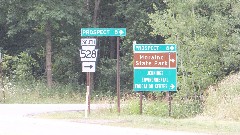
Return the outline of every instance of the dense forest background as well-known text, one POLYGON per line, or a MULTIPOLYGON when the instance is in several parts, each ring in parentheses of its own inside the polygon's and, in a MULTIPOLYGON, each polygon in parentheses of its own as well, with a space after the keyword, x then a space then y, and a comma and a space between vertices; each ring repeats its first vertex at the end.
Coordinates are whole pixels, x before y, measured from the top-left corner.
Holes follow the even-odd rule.
MULTIPOLYGON (((80 57, 79 58, 80 36, 80 29, 90 27, 123 28, 127 28, 127 36, 121 38, 120 54, 121 58, 121 94, 132 92, 133 86, 133 68, 132 64, 133 60, 132 43, 134 40, 138 43, 172 43, 178 45, 178 92, 173 93, 173 99, 182 103, 186 103, 198 106, 197 111, 201 110, 201 104, 204 102, 202 97, 207 93, 206 90, 209 86, 215 84, 224 77, 232 73, 239 71, 240 63, 240 4, 239 0, 171 0, 61 0, 0 0, 0 44, 3 61, 2 62, 2 79, 5 84, 5 88, 11 84, 33 84, 37 82, 42 82, 48 87, 64 86, 68 85, 72 86, 73 91, 86 91, 82 88, 86 83, 86 73, 82 73, 80 57)), ((104 94, 109 93, 116 94, 116 37, 99 37, 97 46, 98 50, 97 70, 92 76, 93 93, 104 94)))

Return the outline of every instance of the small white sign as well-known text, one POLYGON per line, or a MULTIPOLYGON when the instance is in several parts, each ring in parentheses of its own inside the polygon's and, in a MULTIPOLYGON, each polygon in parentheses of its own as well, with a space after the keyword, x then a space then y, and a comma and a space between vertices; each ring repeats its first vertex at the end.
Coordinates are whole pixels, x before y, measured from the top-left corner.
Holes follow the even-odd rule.
POLYGON ((97 68, 95 66, 95 62, 82 62, 82 72, 95 72, 95 68, 97 68))
POLYGON ((94 38, 82 38, 81 41, 81 45, 84 46, 90 46, 88 45, 96 46, 96 39, 94 38))

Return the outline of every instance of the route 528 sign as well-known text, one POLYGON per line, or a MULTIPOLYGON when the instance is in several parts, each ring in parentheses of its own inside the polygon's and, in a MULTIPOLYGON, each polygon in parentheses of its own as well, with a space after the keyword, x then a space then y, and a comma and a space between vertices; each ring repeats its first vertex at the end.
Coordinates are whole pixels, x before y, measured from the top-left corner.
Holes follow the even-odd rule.
POLYGON ((94 49, 96 48, 93 46, 82 46, 82 49, 78 50, 80 51, 80 55, 81 61, 96 61, 97 56, 98 52, 98 49, 94 49))

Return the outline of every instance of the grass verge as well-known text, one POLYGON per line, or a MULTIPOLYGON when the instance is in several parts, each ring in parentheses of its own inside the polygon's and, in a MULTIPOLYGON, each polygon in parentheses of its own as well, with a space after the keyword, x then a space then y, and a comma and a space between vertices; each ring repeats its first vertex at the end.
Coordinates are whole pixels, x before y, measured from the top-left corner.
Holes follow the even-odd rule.
POLYGON ((140 115, 131 115, 123 114, 119 115, 115 112, 111 112, 107 109, 104 109, 100 110, 96 110, 92 111, 90 117, 86 119, 85 117, 84 119, 84 112, 59 112, 40 114, 34 117, 52 119, 63 119, 76 122, 83 123, 98 124, 114 126, 129 127, 135 128, 158 129, 175 130, 180 131, 199 132, 215 134, 222 135, 229 134, 233 135, 236 134, 236 135, 240 133, 240 122, 238 121, 228 121, 214 120, 209 118, 203 117, 199 117, 184 119, 163 118, 158 116, 140 115))

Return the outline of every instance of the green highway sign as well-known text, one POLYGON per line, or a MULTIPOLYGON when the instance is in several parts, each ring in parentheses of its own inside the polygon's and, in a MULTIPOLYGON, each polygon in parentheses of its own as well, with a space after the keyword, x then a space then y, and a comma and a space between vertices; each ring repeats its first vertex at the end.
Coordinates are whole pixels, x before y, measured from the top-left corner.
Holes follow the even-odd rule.
POLYGON ((165 69, 134 69, 134 91, 176 91, 177 89, 177 78, 176 76, 177 72, 176 68, 172 68, 168 69, 164 68, 165 69))
POLYGON ((133 63, 134 69, 134 83, 133 87, 134 91, 177 91, 177 45, 175 44, 133 44, 134 59, 133 63))
POLYGON ((176 52, 176 44, 135 44, 133 48, 134 52, 176 52))
POLYGON ((126 36, 126 28, 81 28, 81 36, 84 37, 99 36, 126 36))

